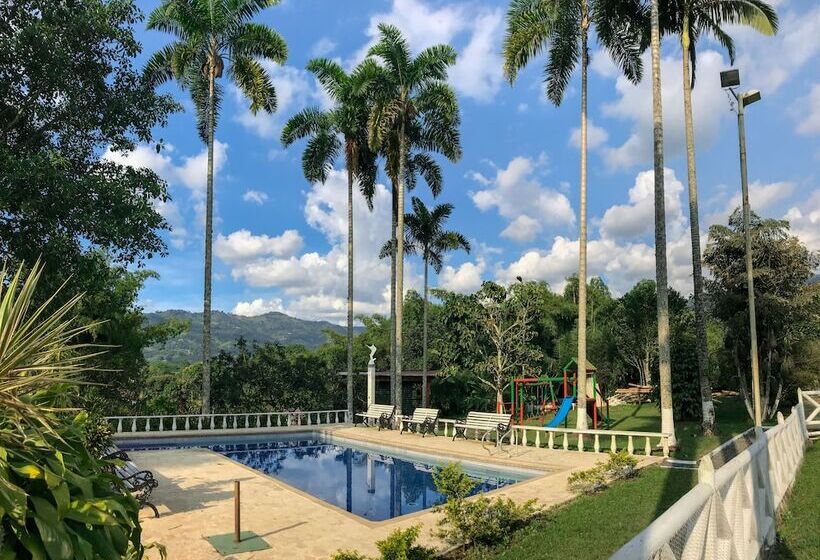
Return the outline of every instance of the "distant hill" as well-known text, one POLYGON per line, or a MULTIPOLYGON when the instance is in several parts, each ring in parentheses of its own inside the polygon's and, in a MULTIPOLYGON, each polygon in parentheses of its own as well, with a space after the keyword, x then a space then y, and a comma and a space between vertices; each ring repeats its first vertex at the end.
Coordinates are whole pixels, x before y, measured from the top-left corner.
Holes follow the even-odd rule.
MULTIPOLYGON (((276 342, 284 344, 300 344, 310 348, 315 348, 326 342, 328 338, 324 331, 329 329, 343 334, 346 328, 324 321, 311 321, 295 318, 279 312, 274 312, 252 317, 241 316, 218 311, 212 313, 212 344, 214 355, 221 350, 230 351, 238 338, 243 337, 250 342, 276 342)), ((173 319, 189 322, 190 326, 187 332, 169 341, 164 345, 151 346, 145 350, 146 359, 150 361, 191 362, 201 359, 202 313, 177 310, 167 310, 144 314, 149 325, 173 319)))

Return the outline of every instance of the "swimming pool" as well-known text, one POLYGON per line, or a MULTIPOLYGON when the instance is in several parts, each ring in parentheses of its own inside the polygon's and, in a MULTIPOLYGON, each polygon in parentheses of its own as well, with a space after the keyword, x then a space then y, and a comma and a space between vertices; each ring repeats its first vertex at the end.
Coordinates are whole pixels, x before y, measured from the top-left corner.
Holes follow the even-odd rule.
MULTIPOLYGON (((185 447, 204 447, 280 480, 321 500, 372 521, 380 521, 427 509, 441 502, 443 498, 436 490, 432 475, 434 468, 448 463, 446 458, 413 455, 392 449, 376 448, 318 433, 303 433, 277 437, 263 436, 199 439, 144 440, 119 443, 124 450, 155 449, 185 447)), ((470 463, 463 465, 466 472, 476 483, 475 493, 490 491, 531 477, 534 473, 500 470, 470 463)))

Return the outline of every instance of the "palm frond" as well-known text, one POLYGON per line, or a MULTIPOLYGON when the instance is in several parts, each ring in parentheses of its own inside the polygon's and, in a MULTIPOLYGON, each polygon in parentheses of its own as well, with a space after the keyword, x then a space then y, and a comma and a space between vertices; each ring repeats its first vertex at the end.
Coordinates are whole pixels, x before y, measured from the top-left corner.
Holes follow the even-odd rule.
POLYGON ((711 22, 732 25, 744 25, 752 28, 764 35, 774 35, 777 31, 779 24, 775 9, 764 0, 720 0, 707 3, 702 6, 703 12, 708 14, 711 22))
POLYGON ((447 79, 448 68, 456 62, 457 53, 450 45, 442 44, 437 44, 429 47, 420 52, 411 62, 408 71, 408 81, 412 83, 424 83, 430 81, 442 81, 447 79))
POLYGON ((642 77, 642 67, 641 54, 649 45, 649 15, 648 10, 640 0, 603 0, 594 3, 590 14, 591 20, 595 27, 599 41, 625 76, 633 83, 638 83, 642 77))
POLYGON ((147 18, 146 29, 162 31, 174 35, 184 41, 192 35, 204 33, 207 26, 207 15, 196 2, 189 0, 164 0, 161 5, 152 11, 147 18))
POLYGON ((284 64, 288 57, 288 48, 280 34, 268 26, 252 22, 242 24, 226 41, 230 52, 233 57, 261 58, 270 60, 279 64, 284 64))
POLYGON ((507 13, 507 26, 503 46, 504 68, 504 75, 511 84, 516 78, 518 73, 531 59, 539 54, 548 44, 551 37, 553 25, 560 3, 541 0, 512 0, 507 13))
POLYGON ((341 143, 336 135, 325 129, 319 131, 308 140, 302 157, 303 169, 303 173, 308 181, 324 183, 333 165, 341 150, 341 143))
MULTIPOLYGON (((580 57, 580 15, 573 10, 563 9, 557 12, 554 22, 554 27, 547 60, 544 71, 547 96, 554 105, 560 105, 572 74, 580 57)), ((573 1, 567 4, 575 4, 573 1)))
POLYGON ((384 23, 379 23, 378 29, 381 36, 380 40, 368 50, 368 56, 372 56, 380 58, 393 76, 397 77, 402 82, 406 82, 408 75, 408 67, 410 63, 411 56, 409 46, 401 31, 395 26, 384 23))
POLYGON ((349 84, 350 79, 340 64, 335 61, 324 58, 317 58, 309 61, 306 69, 315 75, 317 79, 324 89, 334 100, 338 101, 343 97, 342 92, 345 87, 349 84))
POLYGON ((317 134, 321 131, 326 129, 330 126, 330 116, 326 113, 315 107, 308 107, 299 112, 289 119, 283 128, 281 135, 281 141, 286 147, 300 139, 317 134))
POLYGON ((243 55, 235 58, 229 70, 229 75, 242 93, 251 101, 250 110, 255 115, 260 109, 270 113, 275 112, 277 107, 277 98, 275 89, 266 71, 257 60, 243 55))
POLYGON ((229 14, 227 24, 230 25, 237 25, 248 21, 265 8, 274 6, 279 4, 281 0, 224 0, 225 14, 229 14))

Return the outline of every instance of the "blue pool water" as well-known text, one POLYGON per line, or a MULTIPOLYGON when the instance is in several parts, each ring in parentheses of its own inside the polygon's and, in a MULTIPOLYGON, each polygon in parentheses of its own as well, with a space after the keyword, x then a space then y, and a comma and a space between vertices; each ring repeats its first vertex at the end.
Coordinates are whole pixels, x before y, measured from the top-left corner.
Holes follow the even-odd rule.
MULTIPOLYGON (((397 453, 387 454, 351 443, 331 440, 320 434, 301 434, 296 436, 262 440, 258 438, 230 438, 230 442, 220 441, 196 442, 190 439, 165 442, 143 441, 119 445, 124 449, 146 449, 176 447, 207 447, 232 459, 278 479, 326 502, 372 521, 384 520, 429 508, 441 502, 443 498, 436 490, 432 476, 434 468, 447 462, 430 458, 419 460, 397 453)), ((494 471, 478 466, 465 465, 465 470, 477 484, 474 493, 484 492, 517 482, 529 477, 527 473, 494 471)))

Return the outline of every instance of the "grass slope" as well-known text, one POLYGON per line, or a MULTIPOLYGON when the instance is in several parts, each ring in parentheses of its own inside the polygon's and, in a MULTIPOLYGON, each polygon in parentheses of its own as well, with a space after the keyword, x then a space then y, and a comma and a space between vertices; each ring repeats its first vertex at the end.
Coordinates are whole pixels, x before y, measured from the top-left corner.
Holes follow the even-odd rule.
POLYGON ((815 443, 807 448, 803 464, 783 510, 778 525, 778 541, 772 557, 781 559, 814 560, 820 557, 820 515, 817 510, 820 503, 820 444, 815 443))

